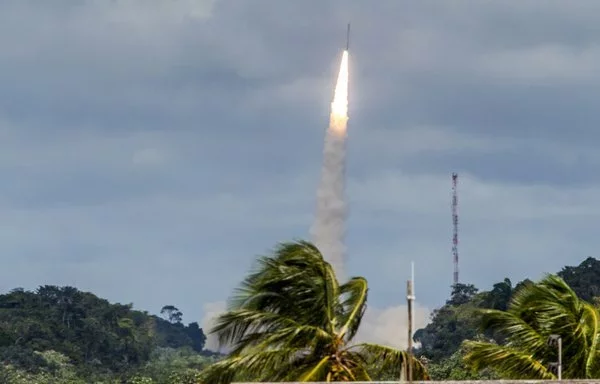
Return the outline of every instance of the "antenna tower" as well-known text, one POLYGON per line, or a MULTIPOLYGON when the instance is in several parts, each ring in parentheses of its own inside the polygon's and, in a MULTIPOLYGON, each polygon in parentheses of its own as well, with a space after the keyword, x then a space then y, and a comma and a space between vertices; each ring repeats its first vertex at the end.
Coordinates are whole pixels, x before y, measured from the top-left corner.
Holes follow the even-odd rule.
POLYGON ((453 281, 454 285, 458 284, 459 280, 459 268, 458 261, 459 263, 458 248, 458 205, 457 190, 458 174, 453 172, 452 177, 452 215, 453 229, 452 250, 454 269, 453 277, 453 281))

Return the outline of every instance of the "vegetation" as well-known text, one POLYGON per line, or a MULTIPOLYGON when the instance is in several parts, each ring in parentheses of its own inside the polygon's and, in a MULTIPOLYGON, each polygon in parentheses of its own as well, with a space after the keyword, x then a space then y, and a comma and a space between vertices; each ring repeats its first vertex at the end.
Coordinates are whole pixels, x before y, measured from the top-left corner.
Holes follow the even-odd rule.
POLYGON ((477 290, 473 285, 457 284, 453 288, 451 297, 444 306, 433 311, 431 323, 424 328, 415 332, 414 337, 415 341, 421 344, 421 348, 416 352, 427 359, 428 361, 439 362, 450 357, 458 351, 463 341, 476 337, 478 333, 478 315, 477 311, 480 307, 482 295, 477 295, 477 290))
POLYGON ((232 380, 396 380, 409 362, 417 378, 462 380, 499 378, 542 379, 555 377, 556 347, 547 344, 551 335, 560 335, 563 346, 563 378, 600 378, 598 343, 600 336, 600 261, 589 257, 578 266, 569 266, 537 282, 527 280, 514 284, 509 278, 494 284, 489 291, 481 291, 471 284, 456 284, 442 307, 433 311, 430 324, 414 333, 416 358, 410 359, 405 352, 381 345, 352 344, 367 303, 367 282, 359 276, 340 283, 317 249, 308 242, 282 243, 270 256, 259 258, 257 266, 234 293, 227 312, 221 316, 214 331, 229 354, 225 356, 203 349, 207 337, 197 323, 182 324, 182 311, 172 305, 165 305, 158 316, 133 309, 131 304, 113 304, 90 293, 71 287, 42 286, 34 291, 15 289, 0 296, 0 383, 79 384, 87 383, 172 384, 228 383, 232 380))
POLYGON ((132 305, 112 304, 90 293, 79 291, 72 287, 59 287, 45 285, 33 292, 17 289, 0 296, 0 362, 0 378, 5 377, 4 382, 44 382, 58 379, 71 383, 76 376, 85 382, 96 381, 105 381, 130 377, 139 372, 152 372, 149 377, 163 379, 148 366, 162 361, 156 356, 172 351, 180 357, 177 363, 170 359, 177 368, 201 368, 214 360, 209 352, 203 350, 206 337, 197 323, 181 324, 181 312, 172 306, 164 306, 165 319, 132 309, 132 305), (196 359, 187 358, 192 353, 196 359))
POLYGON ((494 378, 556 378, 556 368, 550 365, 557 361, 557 347, 547 345, 550 334, 560 335, 563 345, 563 378, 600 378, 600 373, 596 361, 597 342, 599 334, 597 305, 600 301, 596 293, 600 292, 600 261, 589 257, 578 266, 565 267, 557 275, 549 275, 539 282, 535 283, 527 279, 515 285, 508 278, 494 285, 490 291, 479 292, 469 285, 461 284, 454 287, 451 297, 442 308, 433 311, 430 324, 415 333, 414 338, 422 346, 414 351, 425 361, 430 376, 436 380, 477 378, 481 379, 494 378))
POLYGON ((362 343, 357 345, 351 343, 359 328, 366 306, 368 288, 366 280, 361 277, 355 277, 340 285, 330 264, 325 261, 316 246, 306 242, 280 244, 272 256, 261 258, 255 271, 247 277, 230 301, 229 310, 219 317, 214 330, 223 346, 231 348, 228 357, 211 366, 204 374, 206 382, 218 384, 250 379, 256 381, 368 381, 384 375, 400 376, 400 370, 410 364, 416 379, 427 379, 428 375, 420 361, 409 357, 406 352, 382 345, 362 343))
POLYGON ((486 380, 499 379, 500 377, 491 368, 483 367, 479 370, 472 370, 464 360, 465 354, 463 348, 453 354, 449 357, 436 364, 428 364, 428 372, 433 380, 486 380))
POLYGON ((549 369, 549 364, 558 361, 557 349, 547 343, 551 335, 559 335, 564 343, 563 356, 569 357, 563 373, 563 378, 598 378, 600 365, 597 358, 600 318, 598 311, 594 306, 580 299, 577 295, 560 277, 550 275, 537 284, 529 284, 514 296, 507 311, 493 309, 484 311, 482 326, 504 334, 506 341, 503 345, 482 341, 467 341, 465 345, 469 351, 464 360, 476 369, 487 366, 491 366, 504 377, 524 379, 550 379, 556 377, 549 369))

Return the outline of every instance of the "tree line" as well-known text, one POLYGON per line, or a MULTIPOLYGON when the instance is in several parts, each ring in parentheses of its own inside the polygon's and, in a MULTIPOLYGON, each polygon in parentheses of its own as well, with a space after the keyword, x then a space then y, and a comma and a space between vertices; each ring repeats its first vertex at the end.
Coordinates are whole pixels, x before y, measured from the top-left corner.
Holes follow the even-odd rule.
POLYGON ((229 352, 225 356, 204 349, 206 335, 196 322, 183 325, 181 311, 173 305, 165 305, 158 316, 133 309, 131 304, 112 304, 88 292, 82 292, 73 287, 41 286, 34 291, 15 289, 0 296, 0 383, 72 384, 85 383, 176 384, 226 384, 236 381, 350 381, 397 380, 410 372, 414 379, 429 380, 492 379, 496 378, 545 379, 557 377, 557 348, 549 341, 559 336, 563 346, 563 378, 600 378, 600 368, 597 357, 600 322, 598 312, 600 289, 600 261, 590 257, 577 266, 565 268, 538 281, 525 280, 514 284, 508 277, 485 292, 470 284, 455 284, 445 305, 432 312, 430 324, 414 333, 415 348, 411 353, 384 345, 353 342, 367 306, 368 286, 366 279, 359 276, 341 282, 317 248, 307 241, 280 243, 272 252, 258 259, 255 266, 230 297, 228 311, 219 316, 212 332, 229 352))
POLYGON ((33 291, 18 288, 0 296, 0 383, 35 383, 56 382, 60 378, 69 383, 111 382, 127 380, 142 375, 164 383, 171 373, 197 374, 203 368, 216 359, 219 355, 204 349, 206 336, 196 321, 185 325, 181 322, 183 314, 173 305, 165 305, 161 311, 162 317, 132 309, 132 304, 113 304, 88 292, 83 292, 68 286, 63 287, 44 285, 33 291))

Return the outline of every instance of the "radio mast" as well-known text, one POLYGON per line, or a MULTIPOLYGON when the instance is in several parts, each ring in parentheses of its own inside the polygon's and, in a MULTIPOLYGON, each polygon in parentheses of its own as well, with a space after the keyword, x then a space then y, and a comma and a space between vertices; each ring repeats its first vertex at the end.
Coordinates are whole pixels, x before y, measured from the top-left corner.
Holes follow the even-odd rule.
POLYGON ((453 172, 452 177, 452 212, 453 232, 452 245, 453 265, 454 263, 453 281, 454 285, 458 284, 459 280, 459 265, 458 242, 458 199, 457 192, 458 174, 453 172))

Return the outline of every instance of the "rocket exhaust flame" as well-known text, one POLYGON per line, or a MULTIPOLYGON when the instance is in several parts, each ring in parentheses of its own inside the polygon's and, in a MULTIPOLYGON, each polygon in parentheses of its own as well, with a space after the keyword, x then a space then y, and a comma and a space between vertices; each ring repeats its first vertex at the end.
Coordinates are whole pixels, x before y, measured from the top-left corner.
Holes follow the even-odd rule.
POLYGON ((343 53, 335 90, 333 101, 331 104, 331 116, 332 120, 330 124, 330 129, 333 125, 337 128, 346 128, 346 124, 348 117, 348 79, 349 75, 348 70, 348 52, 346 49, 343 53))
POLYGON ((345 251, 344 242, 346 207, 344 196, 345 182, 345 159, 348 112, 348 53, 346 49, 343 53, 331 108, 330 121, 326 134, 324 148, 322 174, 317 196, 317 207, 316 218, 311 230, 314 243, 320 249, 324 256, 333 266, 339 279, 344 279, 344 255, 345 251))

